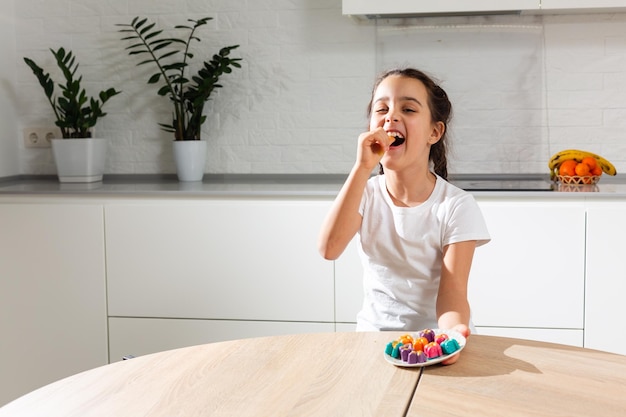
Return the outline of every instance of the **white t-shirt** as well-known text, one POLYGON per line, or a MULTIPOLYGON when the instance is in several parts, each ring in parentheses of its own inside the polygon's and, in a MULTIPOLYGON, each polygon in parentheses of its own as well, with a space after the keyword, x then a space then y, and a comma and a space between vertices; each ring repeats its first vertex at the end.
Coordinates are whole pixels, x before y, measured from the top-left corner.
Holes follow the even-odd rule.
POLYGON ((441 272, 443 249, 446 245, 469 240, 477 240, 477 246, 487 243, 490 238, 482 213, 472 195, 437 176, 434 190, 426 202, 414 207, 398 207, 394 205, 387 190, 384 175, 378 175, 368 180, 361 203, 360 212, 363 218, 359 233, 360 239, 359 251, 364 269, 364 299, 362 308, 357 317, 357 331, 396 330, 416 331, 437 327, 436 302, 441 272))

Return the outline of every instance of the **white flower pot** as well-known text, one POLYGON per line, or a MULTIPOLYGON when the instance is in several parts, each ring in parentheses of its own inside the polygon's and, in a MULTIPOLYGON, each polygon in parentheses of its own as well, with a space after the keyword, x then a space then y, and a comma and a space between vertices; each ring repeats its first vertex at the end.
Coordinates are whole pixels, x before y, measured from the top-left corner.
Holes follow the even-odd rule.
POLYGON ((105 167, 107 147, 107 140, 99 138, 88 138, 84 139, 52 139, 52 151, 57 170, 58 177, 60 182, 75 183, 85 183, 102 181, 105 167))
POLYGON ((203 140, 187 140, 183 141, 173 141, 173 153, 177 174, 179 181, 202 181, 203 177, 207 154, 207 142, 203 140))

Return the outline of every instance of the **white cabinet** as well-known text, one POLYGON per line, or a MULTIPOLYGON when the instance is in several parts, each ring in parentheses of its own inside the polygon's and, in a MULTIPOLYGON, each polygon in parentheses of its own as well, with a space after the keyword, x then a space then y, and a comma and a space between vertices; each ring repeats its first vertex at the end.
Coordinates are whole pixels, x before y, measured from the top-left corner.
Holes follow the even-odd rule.
MULTIPOLYGON (((51 201, 40 199, 0 200, 0 344, 0 404, 54 380, 134 354, 139 355, 201 343, 277 334, 328 331, 353 331, 356 315, 362 303, 362 271, 355 240, 335 263, 323 259, 316 250, 318 230, 332 202, 325 199, 111 199, 97 203, 92 200, 51 201)), ((477 196, 493 241, 477 249, 470 279, 469 296, 477 332, 579 345, 588 347, 626 354, 626 333, 619 330, 621 318, 626 316, 623 300, 626 293, 626 259, 621 252, 621 238, 626 232, 626 202, 580 198, 486 197, 477 196)))
MULTIPOLYGON (((166 350, 201 344, 230 340, 245 339, 255 337, 289 334, 327 332, 335 331, 334 323, 293 322, 241 321, 231 320, 209 320, 142 318, 123 318, 111 317, 109 321, 109 332, 110 362, 117 362, 127 355, 139 356, 166 350)), ((243 347, 254 352, 254 345, 243 347)))
POLYGON ((626 316, 626 257, 623 240, 626 235, 626 203, 622 202, 612 201, 604 204, 590 204, 587 216, 586 291, 585 306, 585 347, 618 353, 626 355, 626 333, 624 329, 623 321, 626 316))
POLYGON ((350 243, 343 253, 335 262, 335 291, 336 293, 335 306, 337 322, 344 323, 356 323, 356 315, 360 309, 362 304, 364 294, 363 289, 363 271, 358 252, 358 234, 350 243))
MULTIPOLYGON (((469 283, 469 297, 472 308, 473 319, 479 333, 528 338, 582 346, 583 335, 585 229, 585 208, 583 203, 578 201, 556 201, 552 199, 541 200, 525 197, 520 199, 477 199, 485 217, 492 239, 490 243, 476 250, 469 283)), ((336 301, 337 321, 344 323, 354 322, 362 300, 362 269, 354 240, 336 262, 336 301)))
POLYGON ((65 204, 20 204, 0 204, 0 333, 2 337, 0 344, 0 405, 41 386, 70 375, 107 363, 107 339, 105 293, 103 213, 101 206, 65 204))
MULTIPOLYGON (((320 225, 330 206, 327 201, 263 200, 224 200, 143 202, 111 204, 105 207, 106 227, 108 303, 110 317, 138 317, 225 320, 236 326, 235 321, 274 321, 272 333, 281 327, 293 329, 297 326, 278 323, 326 323, 331 330, 335 328, 333 263, 322 258, 317 251, 316 240, 320 225)), ((232 337, 232 333, 210 323, 197 324, 202 327, 212 327, 212 340, 225 340, 232 337)), ((110 360, 117 360, 113 351, 110 360)))
POLYGON ((485 217, 492 239, 490 243, 477 249, 470 276, 469 297, 476 326, 534 328, 583 329, 585 240, 585 208, 583 203, 573 201, 537 200, 525 198, 505 202, 493 200, 477 199, 485 217))
POLYGON ((515 338, 562 344, 581 347, 583 346, 583 330, 579 329, 557 329, 549 328, 545 329, 537 328, 525 328, 483 327, 477 326, 475 334, 494 336, 515 338))

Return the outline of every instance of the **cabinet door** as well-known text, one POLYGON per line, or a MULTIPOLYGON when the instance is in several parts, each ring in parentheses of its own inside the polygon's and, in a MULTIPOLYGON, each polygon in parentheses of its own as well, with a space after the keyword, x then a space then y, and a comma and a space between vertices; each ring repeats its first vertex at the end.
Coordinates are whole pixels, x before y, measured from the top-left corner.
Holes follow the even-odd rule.
POLYGON ((0 333, 2 339, 0 346, 0 405, 41 386, 70 375, 108 363, 107 347, 104 264, 104 236, 102 206, 39 204, 1 204, 0 209, 0 333))
POLYGON ((319 256, 316 244, 319 228, 331 202, 315 201, 211 200, 207 201, 150 202, 133 204, 114 204, 106 207, 106 230, 109 316, 153 317, 334 322, 333 264, 319 256))
POLYGON ((353 239, 340 257, 335 262, 335 289, 336 295, 335 299, 336 321, 342 323, 356 323, 356 316, 361 307, 363 299, 363 270, 358 253, 357 243, 358 236, 353 239))
MULTIPOLYGON (((119 318, 111 317, 109 324, 110 362, 117 362, 127 355, 137 356, 194 345, 224 341, 276 335, 304 333, 334 332, 334 323, 244 321, 166 319, 138 318, 119 318)), ((253 343, 244 348, 254 351, 253 343)))
POLYGON ((583 330, 567 329, 548 329, 526 328, 477 327, 476 328, 476 334, 532 340, 569 345, 579 347, 583 347, 583 330))
POLYGON ((617 353, 626 354, 626 333, 624 329, 623 321, 626 316, 626 256, 624 250, 623 238, 626 234, 626 204, 615 202, 603 207, 589 207, 587 215, 587 255, 586 278, 585 319, 585 347, 617 353))
POLYGON ((477 249, 470 274, 469 295, 474 323, 478 326, 546 328, 579 329, 583 328, 585 239, 585 211, 583 203, 546 201, 525 201, 493 202, 479 201, 493 241, 477 249))

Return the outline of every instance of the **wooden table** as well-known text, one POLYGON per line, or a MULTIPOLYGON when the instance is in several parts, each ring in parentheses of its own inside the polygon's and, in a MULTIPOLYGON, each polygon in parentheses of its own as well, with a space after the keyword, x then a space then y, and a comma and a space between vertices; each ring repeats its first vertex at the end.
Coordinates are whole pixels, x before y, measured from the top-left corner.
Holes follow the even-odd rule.
POLYGON ((434 415, 438 417, 451 416, 511 417, 548 416, 604 416, 626 416, 626 356, 556 344, 517 339, 472 335, 457 364, 446 367, 433 366, 425 369, 407 415, 412 417, 434 415))
POLYGON ((384 346, 401 333, 336 333, 278 336, 209 344, 162 352, 112 364, 78 374, 38 389, 0 408, 0 417, 15 416, 105 416, 126 417, 149 416, 238 416, 299 416, 377 416, 535 416, 623 416, 626 412, 626 357, 612 354, 553 344, 477 335, 472 336, 459 361, 451 366, 436 365, 423 368, 397 368, 383 359, 384 346))

